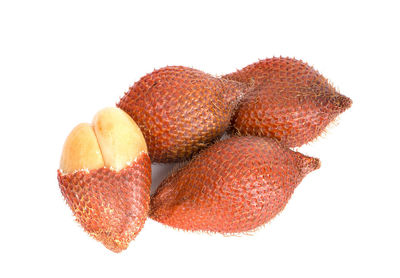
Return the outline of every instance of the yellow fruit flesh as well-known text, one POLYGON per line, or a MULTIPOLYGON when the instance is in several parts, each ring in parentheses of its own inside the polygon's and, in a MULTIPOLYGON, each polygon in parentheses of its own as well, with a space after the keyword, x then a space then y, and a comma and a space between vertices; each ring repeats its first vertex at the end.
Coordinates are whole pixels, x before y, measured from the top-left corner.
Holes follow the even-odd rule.
POLYGON ((104 163, 99 145, 92 126, 86 123, 81 123, 74 128, 68 136, 65 142, 61 159, 60 165, 60 169, 65 173, 70 173, 74 172, 78 170, 88 170, 97 169, 103 167, 104 163))
POLYGON ((80 124, 73 129, 67 138, 64 146, 60 164, 60 168, 65 174, 72 173, 77 171, 97 169, 103 167, 107 167, 116 171, 120 171, 132 162, 143 152, 147 153, 147 149, 145 141, 140 129, 128 114, 117 108, 105 108, 97 113, 94 118, 92 125, 86 123, 80 124))
POLYGON ((107 108, 98 112, 93 119, 94 130, 103 156, 105 166, 118 171, 126 167, 130 163, 135 160, 142 151, 147 150, 145 141, 140 129, 132 119, 130 116, 120 109, 116 108, 107 108))

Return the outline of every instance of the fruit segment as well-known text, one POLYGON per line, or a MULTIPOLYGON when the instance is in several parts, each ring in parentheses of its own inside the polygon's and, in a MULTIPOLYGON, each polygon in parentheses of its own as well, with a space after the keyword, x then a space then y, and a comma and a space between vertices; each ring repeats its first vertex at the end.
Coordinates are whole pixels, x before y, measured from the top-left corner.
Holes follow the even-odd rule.
POLYGON ((129 114, 139 126, 143 133, 147 143, 150 157, 153 162, 174 162, 187 159, 196 152, 210 144, 221 136, 229 126, 233 113, 247 86, 238 82, 219 79, 196 69, 178 66, 170 66, 155 71, 145 76, 135 83, 121 99, 117 106, 129 114))
POLYGON ((113 108, 109 109, 103 109, 97 113, 93 120, 94 131, 100 147, 104 160, 105 166, 118 171, 124 168, 137 158, 141 152, 147 152, 147 149, 145 141, 140 129, 128 114, 117 108, 113 108))
POLYGON ((92 126, 86 123, 83 123, 76 126, 71 132, 68 136, 64 145, 63 151, 60 163, 60 169, 65 173, 71 173, 80 170, 91 170, 100 168, 104 166, 104 162, 98 142, 92 126))
POLYGON ((273 58, 262 60, 234 73, 222 77, 228 79, 246 83, 252 86, 239 106, 235 115, 232 119, 233 132, 243 135, 265 136, 277 139, 289 147, 297 147, 316 139, 338 115, 351 107, 352 103, 351 99, 337 92, 330 82, 314 69, 302 61, 288 58, 273 58))
POLYGON ((273 139, 256 137, 242 136, 244 137, 233 137, 216 143, 200 153, 190 162, 164 180, 151 199, 150 218, 176 228, 193 231, 206 231, 226 234, 250 231, 265 224, 283 210, 291 196, 297 186, 308 173, 320 168, 320 161, 316 158, 308 157, 284 147, 273 139))
POLYGON ((59 186, 64 197, 74 214, 76 219, 89 234, 102 243, 109 249, 115 252, 119 252, 127 248, 129 244, 141 230, 147 217, 149 206, 151 178, 151 163, 147 151, 146 144, 139 128, 127 114, 118 108, 106 108, 97 113, 92 124, 81 124, 75 127, 65 142, 58 175, 59 186))

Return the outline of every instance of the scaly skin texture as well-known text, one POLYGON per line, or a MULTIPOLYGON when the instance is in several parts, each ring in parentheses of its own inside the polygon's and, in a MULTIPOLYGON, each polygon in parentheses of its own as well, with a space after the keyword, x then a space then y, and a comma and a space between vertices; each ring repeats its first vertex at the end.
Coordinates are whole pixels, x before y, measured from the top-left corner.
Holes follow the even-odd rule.
POLYGON ((145 76, 135 83, 121 99, 117 106, 129 114, 139 126, 145 137, 150 157, 153 162, 174 162, 187 159, 194 153, 208 145, 223 134, 228 127, 238 102, 242 96, 246 86, 238 82, 220 79, 195 69, 179 66, 170 66, 155 71, 145 76))
POLYGON ((163 181, 151 199, 150 210, 150 217, 155 220, 167 225, 184 230, 216 232, 226 234, 250 231, 266 223, 284 208, 296 187, 308 173, 319 168, 320 164, 318 159, 305 156, 284 147, 272 138, 246 137, 233 137, 216 143, 200 153, 186 165, 163 181))
MULTIPOLYGON (((292 58, 279 57, 275 57, 262 60, 247 66, 242 69, 232 73, 222 76, 222 78, 249 84, 253 86, 263 85, 267 83, 272 83, 281 84, 283 88, 286 86, 298 88, 310 87, 310 89, 314 88, 316 91, 319 86, 329 85, 329 81, 320 74, 320 73, 303 61, 292 58)), ((334 90, 334 87, 329 89, 334 90)))
POLYGON ((109 249, 115 252, 120 252, 128 247, 129 242, 133 240, 142 228, 146 219, 149 208, 151 177, 151 164, 149 156, 143 152, 132 164, 117 172, 104 167, 96 170, 87 171, 80 171, 68 174, 63 174, 59 169, 58 174, 59 186, 64 197, 74 214, 77 220, 87 232, 97 240, 101 242, 109 249))
POLYGON ((232 120, 233 130, 242 135, 266 136, 277 139, 287 146, 292 147, 300 146, 317 138, 334 119, 352 105, 352 100, 337 92, 335 88, 317 71, 302 61, 289 58, 272 58, 259 61, 236 72, 222 77, 228 79, 246 83, 252 86, 239 106, 236 114, 232 120))
POLYGON ((291 88, 287 87, 283 88, 270 84, 254 88, 251 92, 247 94, 234 117, 232 119, 233 130, 242 135, 264 136, 278 139, 283 144, 289 147, 293 147, 300 146, 313 140, 318 137, 335 118, 351 106, 351 99, 337 93, 326 90, 322 93, 300 88, 291 88))

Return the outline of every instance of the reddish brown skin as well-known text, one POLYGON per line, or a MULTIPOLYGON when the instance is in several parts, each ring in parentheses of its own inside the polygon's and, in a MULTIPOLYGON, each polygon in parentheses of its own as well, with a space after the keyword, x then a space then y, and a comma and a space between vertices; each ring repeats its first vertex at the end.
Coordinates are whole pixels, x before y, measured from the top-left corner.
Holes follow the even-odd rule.
POLYGON ((121 99, 117 106, 129 114, 139 126, 145 137, 150 157, 153 162, 174 162, 187 159, 194 153, 210 144, 221 136, 229 126, 231 118, 246 86, 238 82, 220 79, 195 69, 179 66, 172 66, 157 70, 145 76, 135 83, 121 99))
POLYGON ((335 88, 317 71, 302 61, 289 58, 274 58, 262 60, 234 73, 222 77, 227 79, 247 83, 253 87, 246 95, 232 120, 233 131, 243 135, 265 136, 277 139, 287 146, 292 147, 300 146, 317 138, 334 119, 352 105, 351 99, 337 92, 335 88))
POLYGON ((151 177, 151 164, 149 156, 143 152, 132 165, 125 168, 118 172, 105 168, 94 170, 88 172, 82 171, 64 175, 58 170, 58 180, 61 191, 66 201, 75 215, 76 219, 89 234, 102 243, 109 249, 115 252, 120 252, 126 249, 131 241, 135 238, 142 228, 147 217, 149 208, 151 177))
POLYGON ((242 135, 264 136, 278 139, 283 144, 289 147, 296 147, 307 143, 317 138, 336 117, 351 106, 351 100, 343 95, 327 90, 322 93, 299 88, 283 88, 271 84, 255 88, 247 94, 234 117, 232 119, 232 124, 234 131, 242 135))
POLYGON ((177 228, 190 231, 203 231, 227 234, 251 231, 266 223, 280 212, 286 205, 296 187, 308 173, 320 167, 320 162, 317 158, 308 157, 284 147, 273 139, 246 136, 244 137, 233 137, 216 143, 199 154, 191 161, 179 170, 164 180, 151 199, 150 217, 155 220, 167 225, 177 228))
POLYGON ((329 81, 320 74, 320 73, 303 61, 292 58, 280 57, 275 57, 262 60, 247 66, 242 69, 232 73, 222 76, 222 78, 250 84, 255 86, 262 85, 266 83, 279 83, 283 86, 296 87, 300 88, 305 87, 309 87, 318 90, 316 87, 325 85, 329 85, 329 81))

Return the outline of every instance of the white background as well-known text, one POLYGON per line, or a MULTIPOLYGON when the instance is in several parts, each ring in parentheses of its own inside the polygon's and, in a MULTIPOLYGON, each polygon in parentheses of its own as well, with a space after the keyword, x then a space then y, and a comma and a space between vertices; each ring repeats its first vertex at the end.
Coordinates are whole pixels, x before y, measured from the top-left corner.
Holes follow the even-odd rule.
MULTIPOLYGON (((0 117, 1 125, 0 148, 1 177, 0 192, 0 277, 400 277, 400 239, 399 124, 400 76, 399 10, 394 1, 296 1, 292 2, 212 1, 179 2, 125 1, 0 1, 0 117), (171 65, 190 66, 214 74, 228 73, 263 58, 282 55, 302 59, 312 65, 333 82, 341 92, 354 100, 353 107, 342 115, 321 139, 299 149, 303 153, 321 158, 322 167, 305 178, 282 213, 266 226, 251 234, 231 237, 177 231, 150 220, 126 252, 114 254, 89 237, 75 221, 58 188, 56 173, 64 139, 76 124, 89 121, 100 108, 114 105, 131 84, 155 68, 171 65)), ((154 173, 156 183, 160 181, 158 166, 154 173)))

